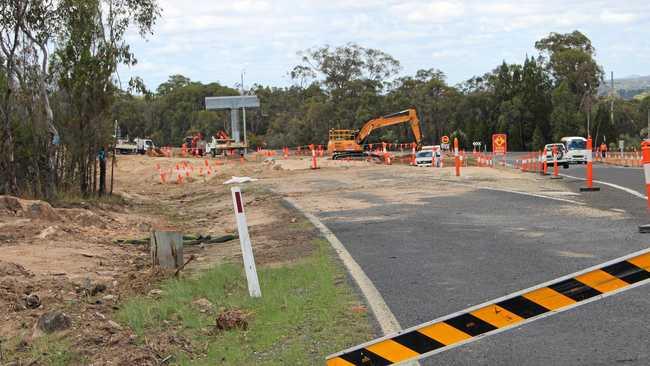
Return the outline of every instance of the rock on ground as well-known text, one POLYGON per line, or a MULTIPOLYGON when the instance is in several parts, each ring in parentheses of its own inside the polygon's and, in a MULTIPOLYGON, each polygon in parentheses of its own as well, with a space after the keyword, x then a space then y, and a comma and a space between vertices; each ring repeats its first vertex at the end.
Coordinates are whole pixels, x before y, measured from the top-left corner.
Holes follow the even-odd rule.
POLYGON ((39 319, 37 324, 38 329, 46 333, 52 333, 65 330, 71 327, 72 323, 71 319, 67 314, 60 312, 54 311, 43 314, 39 319))

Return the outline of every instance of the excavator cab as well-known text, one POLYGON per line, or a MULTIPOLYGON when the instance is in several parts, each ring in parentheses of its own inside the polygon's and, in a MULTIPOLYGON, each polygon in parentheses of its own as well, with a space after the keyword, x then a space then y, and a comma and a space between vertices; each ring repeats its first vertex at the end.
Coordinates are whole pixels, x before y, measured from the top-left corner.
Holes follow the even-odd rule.
POLYGON ((359 131, 354 130, 334 129, 330 129, 329 134, 328 151, 332 156, 334 160, 341 158, 343 155, 352 157, 355 156, 363 156, 363 150, 355 141, 359 131))

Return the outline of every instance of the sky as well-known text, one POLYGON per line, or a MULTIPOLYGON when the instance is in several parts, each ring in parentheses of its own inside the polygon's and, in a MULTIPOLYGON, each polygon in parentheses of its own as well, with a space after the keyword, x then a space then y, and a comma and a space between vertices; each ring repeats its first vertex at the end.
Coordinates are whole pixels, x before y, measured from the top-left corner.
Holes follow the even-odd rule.
POLYGON ((143 39, 135 32, 130 32, 126 38, 138 60, 137 66, 120 69, 120 79, 124 81, 133 76, 142 77, 148 88, 154 90, 172 74, 181 74, 202 83, 217 82, 229 86, 236 86, 243 71, 245 88, 254 84, 278 86, 287 86, 293 83, 288 73, 300 60, 299 51, 324 45, 339 46, 352 41, 364 47, 381 49, 400 61, 402 67, 400 75, 413 75, 419 69, 435 68, 443 71, 452 85, 492 70, 502 62, 521 63, 527 55, 537 55, 533 43, 552 32, 565 33, 578 29, 589 37, 596 49, 596 58, 608 74, 613 70, 616 78, 637 75, 650 75, 650 2, 643 0, 600 1, 596 0, 518 0, 445 0, 441 1, 313 0, 292 1, 278 0, 158 0, 163 12, 154 29, 154 34, 143 39))

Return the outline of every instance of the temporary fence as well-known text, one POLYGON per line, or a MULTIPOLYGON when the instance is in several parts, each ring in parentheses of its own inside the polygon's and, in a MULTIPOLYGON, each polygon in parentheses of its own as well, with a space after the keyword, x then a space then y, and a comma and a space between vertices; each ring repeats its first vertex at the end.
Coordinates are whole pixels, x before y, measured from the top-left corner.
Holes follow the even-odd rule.
POLYGON ((625 152, 622 153, 618 152, 603 152, 598 151, 594 154, 595 156, 594 161, 600 163, 610 165, 622 166, 629 167, 643 167, 642 155, 639 151, 625 152))

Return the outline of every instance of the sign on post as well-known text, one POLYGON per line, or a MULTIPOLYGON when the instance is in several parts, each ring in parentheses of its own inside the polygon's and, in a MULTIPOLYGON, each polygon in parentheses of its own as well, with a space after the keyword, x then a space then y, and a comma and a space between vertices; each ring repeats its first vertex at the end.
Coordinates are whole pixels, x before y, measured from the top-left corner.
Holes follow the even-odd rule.
POLYGON ((507 135, 505 134, 493 134, 492 139, 492 141, 493 153, 497 155, 506 155, 507 151, 507 135))
POLYGON ((244 210, 244 203, 241 191, 239 187, 232 187, 231 189, 238 229, 239 237, 248 285, 249 293, 251 297, 261 297, 261 293, 250 239, 245 215, 244 210))
POLYGON ((441 149, 447 151, 451 150, 450 149, 450 140, 449 136, 445 136, 447 135, 441 137, 441 149))
POLYGON ((623 140, 619 140, 619 147, 621 155, 623 155, 624 151, 625 141, 623 140))

